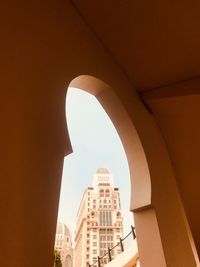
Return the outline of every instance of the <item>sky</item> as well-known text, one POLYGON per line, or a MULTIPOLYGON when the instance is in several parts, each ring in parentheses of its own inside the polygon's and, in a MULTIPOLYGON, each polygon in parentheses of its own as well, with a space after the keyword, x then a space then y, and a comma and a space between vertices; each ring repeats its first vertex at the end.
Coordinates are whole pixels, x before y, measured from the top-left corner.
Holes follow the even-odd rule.
POLYGON ((96 98, 90 94, 82 90, 75 88, 69 88, 68 91, 66 101, 66 114, 67 122, 70 138, 72 145, 73 153, 65 157, 63 170, 61 190, 59 209, 58 216, 58 220, 65 223, 70 228, 73 237, 76 226, 76 215, 84 192, 87 187, 92 185, 93 176, 95 173, 97 168, 101 167, 109 169, 114 176, 114 186, 119 187, 121 199, 121 204, 124 227, 124 236, 130 231, 130 225, 133 225, 133 218, 132 214, 129 210, 130 204, 130 177, 128 163, 124 149, 118 134, 112 122, 103 108, 96 98))

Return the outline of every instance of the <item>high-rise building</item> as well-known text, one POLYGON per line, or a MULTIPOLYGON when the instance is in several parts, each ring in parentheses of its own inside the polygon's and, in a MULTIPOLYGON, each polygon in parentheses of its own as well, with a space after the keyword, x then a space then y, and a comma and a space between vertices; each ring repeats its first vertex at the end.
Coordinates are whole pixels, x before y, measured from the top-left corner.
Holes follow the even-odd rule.
MULTIPOLYGON (((121 214, 121 209, 119 188, 115 188, 113 184, 113 176, 106 168, 99 168, 95 173, 92 186, 87 188, 84 193, 77 215, 77 223, 75 237, 75 248, 74 267, 84 267, 88 266, 97 260, 98 256, 101 256, 107 252, 108 252, 108 248, 111 248, 118 243, 123 234, 123 220, 121 214)), ((111 257, 114 257, 121 252, 121 248, 118 246, 111 251, 111 257)), ((102 265, 108 262, 108 255, 101 259, 101 263, 102 265)), ((94 267, 98 266, 96 263, 94 267)))
POLYGON ((56 235, 55 242, 55 250, 59 251, 61 256, 62 267, 72 267, 73 265, 73 252, 72 245, 71 236, 70 232, 68 228, 64 223, 58 222, 57 225, 56 235))

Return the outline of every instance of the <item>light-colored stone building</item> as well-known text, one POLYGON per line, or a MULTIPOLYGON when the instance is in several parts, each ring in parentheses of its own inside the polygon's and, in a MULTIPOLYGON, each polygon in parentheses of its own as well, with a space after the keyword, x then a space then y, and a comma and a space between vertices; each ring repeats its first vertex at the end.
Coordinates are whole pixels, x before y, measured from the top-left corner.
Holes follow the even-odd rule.
MULTIPOLYGON (((87 188, 84 193, 78 212, 77 219, 77 224, 75 236, 75 248, 74 267, 84 267, 88 266, 97 260, 98 256, 101 256, 107 252, 108 252, 108 248, 111 248, 118 243, 123 234, 123 220, 121 214, 121 209, 119 188, 115 188, 113 182, 113 176, 106 168, 99 168, 95 173, 92 186, 87 188)), ((121 252, 121 248, 118 246, 111 251, 111 257, 114 257, 121 252)), ((108 255, 101 260, 101 266, 108 262, 108 255)), ((94 266, 97 266, 97 262, 94 266)))
POLYGON ((73 265, 73 253, 71 236, 70 232, 68 228, 64 223, 58 222, 57 225, 56 235, 55 242, 55 250, 59 251, 61 256, 62 267, 72 267, 73 265))

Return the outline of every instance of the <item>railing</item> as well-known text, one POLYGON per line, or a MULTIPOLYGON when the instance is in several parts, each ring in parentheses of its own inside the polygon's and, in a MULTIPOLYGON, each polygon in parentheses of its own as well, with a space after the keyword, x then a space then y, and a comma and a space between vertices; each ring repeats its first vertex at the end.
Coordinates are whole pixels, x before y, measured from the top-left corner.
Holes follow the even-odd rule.
POLYGON ((112 250, 119 246, 122 253, 124 251, 125 247, 123 243, 123 241, 125 241, 131 234, 133 238, 134 241, 136 238, 135 227, 131 226, 131 230, 124 238, 120 238, 120 241, 114 246, 112 248, 108 248, 108 250, 104 255, 100 256, 98 256, 96 261, 91 264, 88 265, 88 267, 91 267, 97 264, 98 267, 102 267, 101 262, 101 260, 105 258, 105 257, 109 259, 109 262, 113 260, 115 258, 112 258, 112 250))

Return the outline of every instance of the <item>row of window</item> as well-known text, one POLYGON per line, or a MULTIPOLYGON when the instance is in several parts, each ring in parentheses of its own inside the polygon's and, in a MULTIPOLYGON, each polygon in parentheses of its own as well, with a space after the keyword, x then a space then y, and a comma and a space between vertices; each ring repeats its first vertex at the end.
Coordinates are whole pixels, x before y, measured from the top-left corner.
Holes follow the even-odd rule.
MULTIPOLYGON (((108 205, 99 205, 99 209, 102 209, 100 210, 105 209, 107 210, 108 209, 112 211, 112 209, 113 209, 117 210, 118 209, 117 206, 115 206, 112 208, 112 206, 108 205)), ((94 208, 88 208, 88 210, 86 211, 90 212, 94 210, 95 209, 96 211, 96 207, 92 207, 94 208)), ((88 215, 88 220, 90 218, 88 215)))
POLYGON ((56 242, 56 246, 62 246, 63 245, 63 241, 57 240, 56 242))
POLYGON ((113 247, 113 243, 107 242, 100 242, 100 248, 105 248, 103 249, 107 248, 105 249, 109 248, 112 248, 113 247))
MULTIPOLYGON (((105 199, 101 200, 100 198, 99 202, 102 203, 107 203, 107 202, 111 203, 111 199, 105 199)), ((96 202, 96 199, 93 199, 93 204, 96 204, 97 200, 96 202)), ((117 203, 117 201, 118 200, 114 199, 114 203, 117 203)), ((90 197, 88 197, 88 201, 90 204, 90 197)))
POLYGON ((87 225, 96 226, 98 226, 98 223, 96 222, 91 222, 87 221, 87 225))
POLYGON ((100 241, 112 241, 113 240, 113 236, 109 236, 103 235, 101 236, 100 234, 100 241))
MULTIPOLYGON (((111 234, 114 232, 113 229, 100 229, 100 234, 108 234, 106 235, 111 234)), ((95 234, 96 232, 97 234, 97 228, 95 228, 91 229, 95 234)), ((115 232, 116 231, 117 232, 121 232, 121 229, 120 228, 116 228, 115 232)), ((86 229, 89 231, 90 229, 86 229)))

